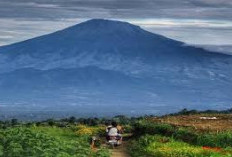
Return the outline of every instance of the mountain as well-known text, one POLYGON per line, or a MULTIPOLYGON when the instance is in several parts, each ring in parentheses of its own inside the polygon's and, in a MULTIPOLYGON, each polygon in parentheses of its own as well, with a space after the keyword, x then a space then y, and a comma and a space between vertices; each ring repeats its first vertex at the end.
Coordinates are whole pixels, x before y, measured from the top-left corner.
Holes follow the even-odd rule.
POLYGON ((112 116, 118 114, 136 115, 143 114, 162 114, 177 111, 183 108, 200 109, 222 109, 229 108, 232 101, 232 56, 208 51, 198 48, 187 46, 183 43, 144 30, 137 26, 125 22, 97 19, 93 19, 57 32, 10 45, 0 47, 0 114, 4 118, 18 117, 21 118, 35 118, 60 117, 69 115, 82 116, 88 115, 97 116, 112 116))

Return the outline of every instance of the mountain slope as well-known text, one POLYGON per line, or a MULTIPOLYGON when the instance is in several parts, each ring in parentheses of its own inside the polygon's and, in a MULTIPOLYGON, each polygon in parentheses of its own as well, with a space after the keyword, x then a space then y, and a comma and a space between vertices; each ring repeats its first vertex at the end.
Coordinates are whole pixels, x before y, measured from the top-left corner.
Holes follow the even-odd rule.
MULTIPOLYGON (((162 36, 145 31, 139 27, 123 22, 97 19, 85 22, 57 32, 7 46, 0 47, 0 99, 4 105, 3 111, 17 108, 17 115, 26 107, 23 105, 10 105, 13 104, 26 104, 29 113, 36 111, 54 110, 60 107, 65 112, 64 108, 70 105, 72 109, 64 113, 70 113, 77 114, 83 111, 91 113, 96 109, 103 110, 108 106, 122 106, 115 111, 110 111, 104 115, 112 113, 117 114, 124 112, 124 114, 159 113, 173 112, 184 107, 203 109, 210 108, 218 109, 228 107, 232 100, 231 94, 232 88, 232 57, 228 55, 209 52, 202 49, 184 45, 183 43, 166 38, 162 36), (75 113, 71 112, 75 105, 79 109, 75 113)), ((104 111, 98 111, 99 114, 104 111)))

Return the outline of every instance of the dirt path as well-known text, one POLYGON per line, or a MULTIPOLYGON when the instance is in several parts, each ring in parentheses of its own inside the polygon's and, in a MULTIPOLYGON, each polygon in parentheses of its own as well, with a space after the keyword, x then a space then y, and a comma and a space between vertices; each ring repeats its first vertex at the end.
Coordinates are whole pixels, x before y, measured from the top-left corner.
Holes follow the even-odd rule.
POLYGON ((130 156, 127 152, 126 148, 122 146, 119 147, 111 150, 112 154, 111 157, 130 157, 130 156))
POLYGON ((113 149, 111 149, 112 154, 111 157, 130 157, 130 156, 127 151, 128 143, 128 141, 123 141, 123 144, 120 146, 113 149))

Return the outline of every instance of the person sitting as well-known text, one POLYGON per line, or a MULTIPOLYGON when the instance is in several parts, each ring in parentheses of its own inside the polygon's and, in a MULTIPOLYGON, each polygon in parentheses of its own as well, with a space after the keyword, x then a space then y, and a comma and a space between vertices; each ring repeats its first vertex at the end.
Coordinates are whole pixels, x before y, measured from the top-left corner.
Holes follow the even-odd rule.
POLYGON ((120 130, 118 130, 117 126, 118 126, 116 122, 112 122, 111 126, 112 124, 112 127, 108 129, 107 136, 107 140, 110 140, 110 137, 116 137, 117 140, 122 141, 122 135, 120 134, 120 130))
POLYGON ((107 135, 110 129, 111 127, 112 129, 112 126, 110 122, 106 122, 105 124, 106 128, 106 131, 107 135))

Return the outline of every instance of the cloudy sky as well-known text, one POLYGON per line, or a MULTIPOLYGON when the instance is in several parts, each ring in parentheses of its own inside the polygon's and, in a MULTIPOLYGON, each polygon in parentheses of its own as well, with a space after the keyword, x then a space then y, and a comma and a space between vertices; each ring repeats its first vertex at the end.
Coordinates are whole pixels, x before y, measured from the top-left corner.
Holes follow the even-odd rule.
POLYGON ((216 49, 216 48, 220 51, 225 51, 232 52, 232 0, 0 0, 0 45, 5 45, 49 33, 81 22, 93 18, 103 18, 121 20, 130 22, 139 25, 144 28, 155 33, 161 34, 174 39, 186 42, 187 44, 198 45, 208 45, 204 47, 216 49))

